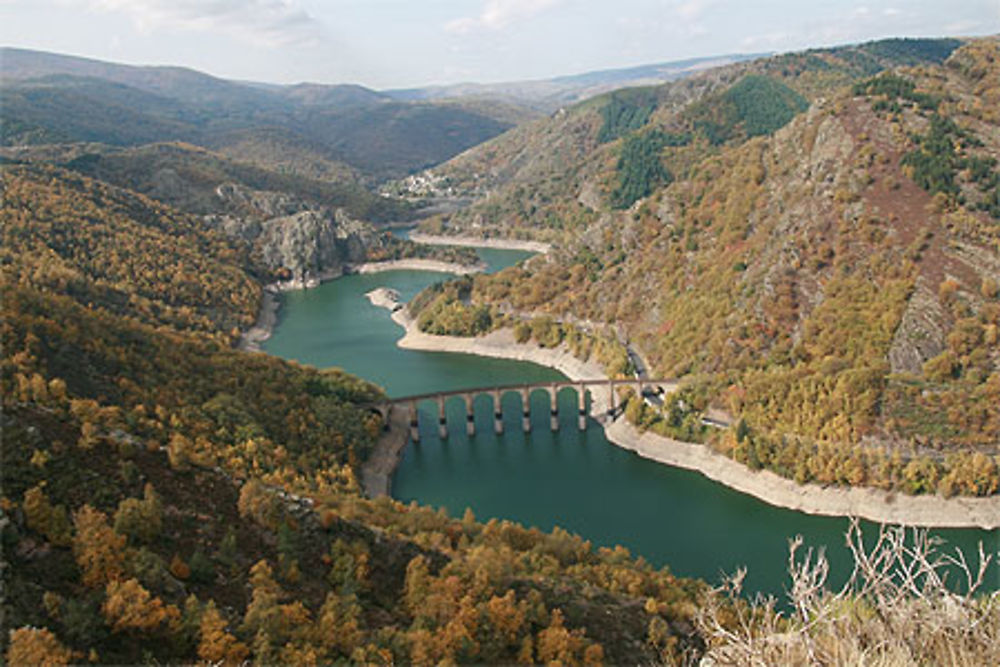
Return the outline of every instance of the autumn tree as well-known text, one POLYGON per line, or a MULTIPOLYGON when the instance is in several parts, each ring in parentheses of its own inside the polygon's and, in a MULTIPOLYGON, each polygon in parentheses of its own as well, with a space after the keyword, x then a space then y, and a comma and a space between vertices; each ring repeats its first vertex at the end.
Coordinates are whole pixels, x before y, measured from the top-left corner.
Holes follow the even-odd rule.
POLYGON ((281 511, 280 501, 261 483, 256 480, 250 480, 241 487, 237 506, 241 516, 251 519, 258 524, 271 530, 276 530, 279 526, 281 511))
POLYGON ((517 647, 518 639, 525 624, 526 616, 524 605, 518 605, 515 599, 514 591, 510 590, 503 597, 493 596, 486 604, 486 615, 494 642, 498 644, 498 651, 508 647, 517 647))
POLYGON ((182 471, 188 470, 195 457, 194 446, 190 439, 181 433, 174 433, 171 438, 167 447, 168 457, 170 464, 175 470, 182 471))
POLYGON ((276 648, 282 646, 288 648, 307 636, 312 624, 309 612, 301 602, 297 601, 287 604, 278 603, 285 593, 274 579, 272 567, 265 560, 261 560, 250 569, 250 581, 252 589, 251 600, 243 620, 242 631, 254 635, 253 652, 258 660, 267 661, 277 661, 280 657, 276 648))
POLYGON ((124 581, 110 581, 105 588, 106 598, 102 610, 106 620, 114 632, 132 631, 141 633, 156 631, 165 627, 172 631, 177 629, 180 618, 180 611, 173 605, 166 605, 159 597, 153 597, 135 578, 124 581))
POLYGON ((82 573, 82 581, 86 586, 94 588, 101 587, 122 577, 124 572, 126 538, 116 533, 108 524, 107 515, 85 504, 81 509, 74 513, 74 524, 76 533, 73 539, 73 552, 82 573))
POLYGON ((360 621, 361 609, 353 595, 341 596, 330 592, 318 614, 316 626, 319 643, 327 651, 327 658, 350 658, 356 648, 360 646, 364 636, 360 621))
POLYGON ((42 667, 54 667, 70 664, 73 660, 74 656, 72 651, 63 646, 51 631, 45 628, 23 627, 18 629, 10 631, 8 648, 6 654, 6 663, 11 666, 28 665, 36 665, 42 667))
POLYGON ((407 565, 405 580, 405 604, 411 615, 416 616, 420 613, 430 588, 430 581, 431 577, 427 560, 422 556, 416 556, 407 565))
POLYGON ((72 542, 70 525, 64 505, 52 506, 44 490, 44 483, 40 483, 25 492, 23 506, 29 528, 39 533, 44 534, 51 543, 58 546, 67 546, 72 542))
POLYGON ((341 539, 337 539, 331 547, 330 560, 332 561, 330 571, 327 576, 328 582, 341 594, 355 593, 366 586, 369 569, 370 554, 365 543, 360 540, 348 543, 341 539))
POLYGON ((199 658, 214 664, 223 664, 228 665, 241 663, 248 656, 248 647, 227 631, 227 623, 216 607, 214 601, 209 601, 202 613, 199 630, 199 641, 197 652, 199 658))
POLYGON ((599 644, 589 643, 583 636, 582 631, 569 631, 564 625, 564 618, 560 609, 553 609, 549 626, 537 634, 537 657, 539 662, 546 663, 554 662, 568 664, 580 662, 582 657, 586 664, 600 664, 603 660, 603 650, 599 644))

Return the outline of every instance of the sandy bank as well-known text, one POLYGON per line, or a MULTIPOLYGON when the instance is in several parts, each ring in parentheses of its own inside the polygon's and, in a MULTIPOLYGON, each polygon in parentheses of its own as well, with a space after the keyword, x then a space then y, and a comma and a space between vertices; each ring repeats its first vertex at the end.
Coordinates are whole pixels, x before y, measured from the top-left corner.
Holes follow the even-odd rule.
POLYGON ((416 243, 431 245, 444 245, 468 247, 481 247, 501 249, 522 250, 543 253, 551 251, 551 244, 537 241, 533 241, 506 239, 496 239, 460 236, 433 235, 418 231, 414 231, 409 234, 409 239, 416 243))
MULTIPOLYGON (((712 480, 776 506, 816 515, 839 516, 855 516, 882 523, 901 523, 914 526, 995 529, 1000 527, 1000 494, 987 498, 924 496, 911 496, 869 488, 824 487, 816 484, 801 485, 769 471, 754 471, 702 445, 678 441, 649 432, 641 432, 622 418, 605 425, 606 435, 611 442, 651 460, 699 472, 712 480)), ((407 331, 397 344, 401 348, 474 354, 536 363, 554 368, 574 380, 606 378, 600 366, 574 358, 565 347, 550 349, 515 342, 512 331, 506 328, 478 338, 429 335, 419 331, 405 309, 390 301, 383 306, 393 310, 392 318, 407 331)), ((592 404, 592 415, 604 414, 607 409, 606 397, 597 392, 592 404)))

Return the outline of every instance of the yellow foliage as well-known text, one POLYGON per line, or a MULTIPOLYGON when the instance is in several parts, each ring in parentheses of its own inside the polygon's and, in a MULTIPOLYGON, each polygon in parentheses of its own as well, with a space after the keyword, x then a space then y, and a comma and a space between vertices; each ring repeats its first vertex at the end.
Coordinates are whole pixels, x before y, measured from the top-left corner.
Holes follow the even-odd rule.
POLYGON ((116 533, 108 524, 106 515, 88 505, 84 506, 74 514, 74 524, 76 533, 73 539, 73 552, 82 573, 82 582, 89 587, 104 587, 107 583, 115 581, 123 576, 126 538, 116 533))
POLYGON ((134 631, 141 633, 158 630, 165 626, 172 630, 180 620, 179 610, 174 605, 165 605, 159 597, 153 597, 135 578, 124 581, 112 581, 108 583, 105 590, 106 598, 102 608, 104 616, 114 632, 134 631))
POLYGON ((214 664, 234 665, 242 662, 247 656, 249 651, 246 645, 239 641, 227 631, 227 625, 224 619, 217 609, 213 601, 209 601, 202 613, 199 629, 199 643, 197 651, 199 658, 214 664))
POLYGON ((177 578, 183 580, 187 580, 190 576, 191 571, 189 565, 181 558, 179 554, 175 553, 172 558, 169 567, 170 572, 177 578))
POLYGON ((55 667, 70 664, 74 658, 73 652, 62 645, 50 630, 43 628, 23 627, 18 629, 10 631, 9 644, 6 654, 6 662, 13 667, 18 666, 24 666, 55 667))

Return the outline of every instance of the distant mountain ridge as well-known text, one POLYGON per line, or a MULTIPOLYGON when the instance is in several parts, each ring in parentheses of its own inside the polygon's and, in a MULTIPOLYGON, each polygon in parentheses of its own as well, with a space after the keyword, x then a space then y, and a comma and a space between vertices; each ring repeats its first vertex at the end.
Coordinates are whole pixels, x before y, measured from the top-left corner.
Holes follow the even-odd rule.
POLYGON ((464 83, 404 89, 386 90, 385 94, 399 100, 428 100, 457 97, 498 97, 514 100, 539 110, 548 112, 618 88, 653 85, 675 80, 703 70, 771 55, 770 53, 753 54, 733 54, 696 58, 630 67, 593 71, 544 79, 502 82, 493 84, 464 83))
POLYGON ((496 116, 490 106, 466 107, 462 105, 398 101, 358 85, 331 86, 315 84, 280 86, 229 81, 181 67, 142 67, 6 47, 0 50, 0 86, 4 99, 1 144, 8 146, 54 143, 94 142, 123 146, 169 141, 184 141, 226 152, 228 140, 236 143, 238 153, 266 161, 266 151, 254 149, 255 141, 272 146, 280 135, 280 164, 261 165, 294 170, 295 154, 300 152, 310 174, 324 173, 342 175, 353 172, 367 182, 396 177, 439 163, 508 129, 517 115, 502 106, 496 116), (317 155, 327 164, 316 167, 317 155))
POLYGON ((309 83, 284 85, 226 80, 185 67, 125 65, 87 58, 0 46, 0 85, 4 99, 0 145, 13 146, 92 141, 121 147, 176 140, 204 146, 235 158, 311 177, 348 178, 370 183, 398 177, 438 164, 513 127, 590 96, 616 88, 674 80, 712 67, 756 57, 751 55, 731 55, 576 74, 546 80, 490 84, 472 84, 379 92, 356 84, 332 85, 309 83))
POLYGON ((53 75, 66 75, 104 79, 150 92, 180 99, 199 98, 203 101, 233 96, 266 105, 282 100, 308 105, 358 106, 389 101, 425 101, 466 97, 498 97, 549 110, 618 88, 662 83, 710 68, 772 55, 770 53, 730 54, 592 71, 543 79, 516 80, 490 84, 468 82, 379 91, 357 84, 323 84, 306 82, 288 85, 222 79, 190 68, 175 66, 146 66, 120 64, 96 59, 10 47, 0 47, 0 81, 7 82, 41 78, 53 75))
POLYGON ((114 63, 93 59, 3 46, 0 50, 0 81, 7 83, 61 75, 105 80, 190 103, 211 104, 250 103, 274 107, 279 101, 279 96, 267 90, 219 78, 188 68, 172 66, 137 66, 114 63))

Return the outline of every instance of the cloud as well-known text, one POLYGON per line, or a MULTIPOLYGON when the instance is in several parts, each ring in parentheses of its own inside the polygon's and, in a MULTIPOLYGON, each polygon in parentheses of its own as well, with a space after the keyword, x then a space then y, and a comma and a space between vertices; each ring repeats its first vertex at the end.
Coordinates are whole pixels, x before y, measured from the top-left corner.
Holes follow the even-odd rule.
POLYGON ((714 4, 714 0, 683 0, 679 2, 673 2, 673 10, 677 17, 684 21, 691 22, 698 19, 714 4))
POLYGON ((666 5, 668 9, 666 14, 671 25, 671 30, 686 37, 701 37, 711 33, 703 19, 708 12, 717 4, 719 0, 667 0, 666 5))
POLYGON ((121 13, 130 16, 140 30, 150 31, 162 28, 176 28, 195 31, 221 31, 246 41, 271 47, 317 41, 321 32, 321 23, 298 5, 296 0, 82 0, 83 4, 92 11, 121 13))
POLYGON ((458 18, 447 23, 444 28, 450 32, 461 34, 466 34, 482 30, 491 31, 501 30, 516 22, 531 18, 563 2, 563 0, 486 0, 480 13, 476 16, 458 18))

